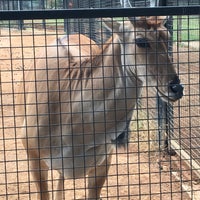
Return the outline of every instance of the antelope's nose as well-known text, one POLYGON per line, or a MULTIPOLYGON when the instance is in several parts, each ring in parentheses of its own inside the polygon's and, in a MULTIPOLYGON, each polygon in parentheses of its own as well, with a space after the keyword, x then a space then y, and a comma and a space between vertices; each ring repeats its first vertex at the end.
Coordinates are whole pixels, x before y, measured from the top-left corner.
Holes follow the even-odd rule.
POLYGON ((183 96, 183 92, 184 88, 182 84, 180 84, 180 81, 178 77, 177 77, 172 81, 170 82, 169 87, 173 93, 174 93, 177 98, 178 99, 179 99, 183 96))
POLYGON ((179 93, 177 92, 182 93, 183 93, 183 91, 184 87, 180 84, 170 84, 170 86, 171 90, 175 93, 179 93))

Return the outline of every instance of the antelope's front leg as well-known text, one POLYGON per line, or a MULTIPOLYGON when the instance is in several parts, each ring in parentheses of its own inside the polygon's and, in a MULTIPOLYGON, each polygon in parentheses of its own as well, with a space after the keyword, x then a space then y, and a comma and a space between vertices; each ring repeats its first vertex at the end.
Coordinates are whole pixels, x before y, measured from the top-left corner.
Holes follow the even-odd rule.
MULTIPOLYGON (((45 163, 40 157, 38 152, 35 148, 31 149, 28 148, 28 142, 26 138, 22 139, 22 141, 23 144, 25 149, 26 149, 29 162, 29 165, 31 173, 37 189, 37 200, 49 200, 48 183, 48 172, 49 168, 48 167, 45 163)), ((29 143, 31 143, 30 140, 29 143)))
POLYGON ((102 188, 108 175, 108 172, 110 167, 112 155, 107 155, 106 159, 104 161, 101 166, 94 167, 89 173, 88 176, 88 200, 100 200, 100 196, 102 188))
POLYGON ((60 172, 58 180, 57 189, 55 193, 55 200, 63 200, 64 198, 64 178, 62 174, 60 172))
POLYGON ((38 192, 37 197, 38 200, 49 200, 48 183, 48 168, 44 162, 45 161, 40 160, 40 158, 32 156, 34 155, 29 155, 32 153, 28 152, 29 157, 30 171, 32 171, 32 176, 36 185, 37 191, 38 192))

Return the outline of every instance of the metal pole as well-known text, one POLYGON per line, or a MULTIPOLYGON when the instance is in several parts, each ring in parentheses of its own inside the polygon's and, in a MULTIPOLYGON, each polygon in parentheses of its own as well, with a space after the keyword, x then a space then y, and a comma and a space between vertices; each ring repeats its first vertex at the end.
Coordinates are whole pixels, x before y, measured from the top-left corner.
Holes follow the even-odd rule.
MULTIPOLYGON (((40 9, 45 10, 45 0, 40 0, 40 9)), ((42 21, 43 30, 44 29, 46 29, 46 22, 44 18, 42 21)))
MULTIPOLYGON (((20 30, 24 30, 25 29, 24 26, 24 21, 22 20, 18 20, 18 29, 20 30)), ((18 2, 18 10, 23 10, 23 4, 22 6, 23 2, 20 0, 18 0, 17 4, 18 2)))
MULTIPOLYGON (((68 19, 64 19, 64 33, 65 31, 68 35, 69 32, 68 27, 68 19)), ((63 8, 66 9, 68 8, 68 4, 69 4, 68 0, 63 0, 63 8)))
MULTIPOLYGON (((169 145, 171 136, 173 133, 173 128, 174 130, 173 124, 174 126, 173 115, 173 107, 170 103, 164 102, 162 100, 157 93, 157 110, 158 128, 158 133, 159 149, 162 150, 163 150, 163 148, 171 155, 175 154, 173 153, 175 152, 171 149, 171 145, 169 145)), ((173 23, 172 17, 169 17, 167 22, 166 23, 166 27, 169 31, 171 35, 173 34, 172 27, 172 21, 173 23)), ((170 55, 171 53, 172 55, 173 47, 173 43, 172 38, 170 38, 168 50, 170 55)), ((155 3, 160 6, 167 6, 167 1, 165 0, 159 0, 155 3)))

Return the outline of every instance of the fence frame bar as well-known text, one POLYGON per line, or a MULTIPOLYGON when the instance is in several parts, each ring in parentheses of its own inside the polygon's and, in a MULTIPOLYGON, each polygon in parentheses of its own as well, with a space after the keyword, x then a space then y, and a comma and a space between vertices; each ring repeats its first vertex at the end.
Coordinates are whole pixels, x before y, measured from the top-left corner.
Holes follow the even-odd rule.
POLYGON ((164 6, 162 7, 156 7, 124 8, 109 8, 103 9, 105 8, 91 9, 72 9, 50 10, 35 10, 29 11, 31 10, 21 11, 1 11, 0 14, 0 19, 3 20, 11 20, 16 19, 14 20, 43 19, 52 19, 79 18, 86 18, 115 17, 119 17, 140 16, 144 16, 144 12, 146 17, 147 16, 154 16, 156 12, 157 17, 158 16, 179 15, 191 15, 191 14, 195 15, 199 15, 200 11, 200 6, 188 6, 186 7, 182 6, 178 7, 172 6, 164 6))

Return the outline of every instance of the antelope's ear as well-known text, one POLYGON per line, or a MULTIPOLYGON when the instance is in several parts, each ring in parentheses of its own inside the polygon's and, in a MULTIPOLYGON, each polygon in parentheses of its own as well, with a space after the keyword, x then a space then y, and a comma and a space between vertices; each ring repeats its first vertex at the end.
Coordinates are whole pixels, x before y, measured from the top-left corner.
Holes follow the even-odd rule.
POLYGON ((165 24, 166 20, 167 17, 165 16, 150 16, 148 17, 143 16, 139 17, 129 17, 129 19, 133 25, 133 26, 146 28, 149 29, 152 27, 157 27, 161 26, 165 24))
POLYGON ((146 18, 148 19, 146 21, 148 25, 158 26, 163 25, 165 24, 167 17, 168 16, 151 16, 146 18))
POLYGON ((104 27, 110 31, 113 32, 119 32, 120 26, 121 24, 117 21, 116 21, 111 18, 102 18, 102 22, 104 27))

